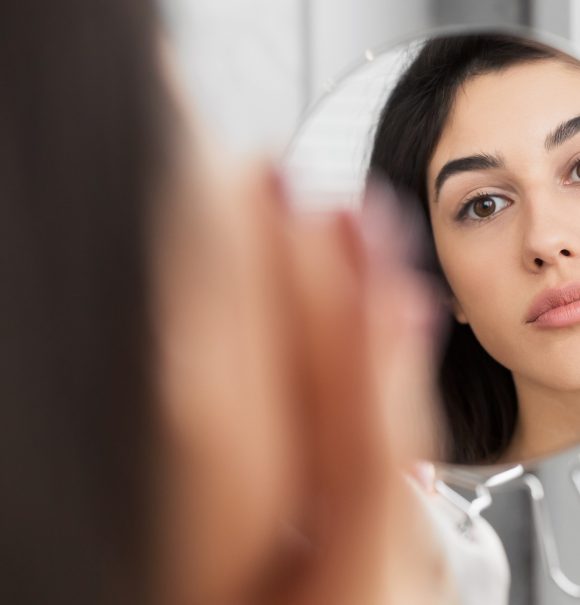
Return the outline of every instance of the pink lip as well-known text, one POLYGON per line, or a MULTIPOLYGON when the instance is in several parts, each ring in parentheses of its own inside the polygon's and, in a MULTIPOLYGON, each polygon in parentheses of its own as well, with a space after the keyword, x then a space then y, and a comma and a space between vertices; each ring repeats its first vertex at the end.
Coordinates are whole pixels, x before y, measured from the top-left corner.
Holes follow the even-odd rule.
POLYGON ((532 323, 539 326, 546 327, 563 327, 575 324, 580 322, 580 283, 575 283, 565 287, 548 289, 544 291, 534 299, 526 317, 526 323, 532 323))

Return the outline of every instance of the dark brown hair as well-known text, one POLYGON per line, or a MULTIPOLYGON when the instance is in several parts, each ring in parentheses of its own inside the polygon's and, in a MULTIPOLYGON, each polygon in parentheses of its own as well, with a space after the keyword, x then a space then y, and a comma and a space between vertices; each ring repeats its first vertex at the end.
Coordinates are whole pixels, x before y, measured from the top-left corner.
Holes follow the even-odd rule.
MULTIPOLYGON (((557 57, 557 53, 534 42, 507 35, 468 34, 430 39, 424 44, 391 93, 382 111, 376 131, 369 169, 370 174, 386 177, 402 194, 401 201, 417 200, 428 223, 427 169, 442 132, 459 86, 468 79, 477 75, 504 69, 515 64, 557 57)), ((449 339, 445 351, 440 374, 442 398, 448 423, 450 440, 446 457, 450 462, 463 463, 493 462, 502 454, 510 443, 516 425, 518 410, 516 394, 511 372, 494 360, 481 346, 470 328, 453 320, 449 339)), ((428 246, 430 256, 425 265, 445 280, 436 257, 434 243, 430 232, 428 246)))
POLYGON ((145 504, 149 493, 148 459, 154 452, 155 403, 153 398, 147 257, 151 186, 159 171, 163 131, 160 118, 167 106, 158 66, 158 21, 151 0, 3 0, 0 4, 0 540, 0 602, 12 605, 144 603, 143 576, 148 523, 145 504))

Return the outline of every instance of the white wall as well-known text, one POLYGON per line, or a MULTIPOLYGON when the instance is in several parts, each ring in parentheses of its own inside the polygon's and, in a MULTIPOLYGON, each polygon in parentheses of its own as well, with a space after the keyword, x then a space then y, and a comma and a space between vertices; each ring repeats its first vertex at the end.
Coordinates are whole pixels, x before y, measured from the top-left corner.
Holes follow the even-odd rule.
MULTIPOLYGON (((522 0, 161 0, 165 6, 169 27, 176 41, 190 88, 202 114, 228 143, 242 150, 270 149, 275 152, 282 150, 298 122, 307 100, 317 97, 328 81, 363 57, 365 50, 423 31, 431 24, 453 21, 469 21, 472 13, 480 20, 490 22, 511 19, 518 12, 511 7, 522 0), (477 11, 467 11, 468 5, 476 7, 477 11)), ((531 11, 535 24, 549 31, 572 36, 580 43, 580 0, 532 0, 531 11)))
POLYGON ((227 143, 244 150, 265 147, 278 147, 286 141, 298 118, 303 105, 301 41, 301 8, 299 0, 164 0, 168 25, 176 43, 187 80, 201 114, 227 143))
POLYGON ((429 10, 430 0, 406 0, 398 2, 386 0, 313 0, 311 4, 312 68, 312 89, 315 93, 321 91, 327 81, 363 57, 366 50, 397 41, 411 32, 419 32, 428 27, 432 20, 429 10))
POLYGON ((580 50, 580 0, 570 0, 570 30, 571 38, 576 47, 580 50))
POLYGON ((177 44, 189 85, 202 113, 228 142, 240 149, 268 148, 280 151, 290 137, 307 102, 317 96, 326 82, 362 56, 367 48, 382 45, 409 32, 424 29, 429 24, 428 0, 407 0, 403 3, 393 0, 163 0, 169 28, 177 44))

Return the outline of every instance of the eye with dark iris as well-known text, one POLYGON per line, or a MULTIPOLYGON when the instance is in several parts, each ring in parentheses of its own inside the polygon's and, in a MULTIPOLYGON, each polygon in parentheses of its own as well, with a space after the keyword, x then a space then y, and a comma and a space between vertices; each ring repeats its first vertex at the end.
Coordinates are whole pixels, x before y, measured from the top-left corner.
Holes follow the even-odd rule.
POLYGON ((503 196, 496 195, 482 194, 471 199, 466 202, 461 209, 458 218, 460 220, 464 220, 481 221, 493 217, 510 204, 503 196))
POLYGON ((477 200, 473 203, 473 213, 477 216, 481 218, 485 218, 492 215, 495 211, 496 207, 496 204, 493 198, 489 197, 485 197, 477 200))

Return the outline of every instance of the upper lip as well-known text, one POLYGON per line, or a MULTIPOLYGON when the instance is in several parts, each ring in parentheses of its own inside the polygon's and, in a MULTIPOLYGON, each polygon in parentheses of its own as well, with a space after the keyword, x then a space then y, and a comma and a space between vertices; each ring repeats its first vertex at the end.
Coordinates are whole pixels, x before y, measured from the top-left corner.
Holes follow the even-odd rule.
POLYGON ((543 291, 533 300, 526 317, 526 323, 531 323, 537 320, 543 314, 552 309, 566 305, 580 300, 580 283, 575 283, 559 288, 550 288, 543 291))

